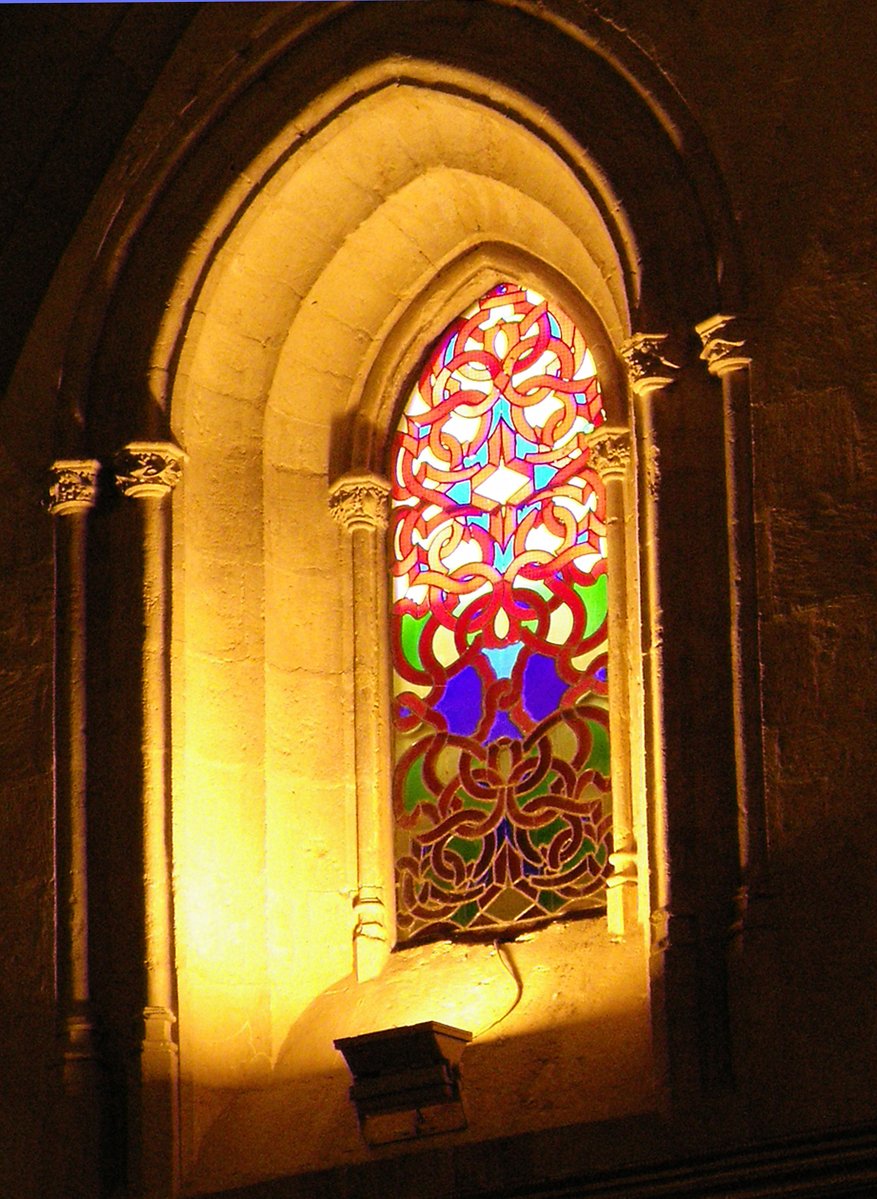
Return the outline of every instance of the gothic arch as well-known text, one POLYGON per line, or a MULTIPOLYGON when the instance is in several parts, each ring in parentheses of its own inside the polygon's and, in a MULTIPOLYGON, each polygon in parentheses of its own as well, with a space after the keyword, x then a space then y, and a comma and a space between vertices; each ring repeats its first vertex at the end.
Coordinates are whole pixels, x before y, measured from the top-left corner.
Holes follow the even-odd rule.
MULTIPOLYGON (((610 425, 628 437, 633 468, 619 491, 620 550, 629 583, 620 640, 630 667, 626 709, 640 854, 640 922, 657 919, 650 949, 660 998, 666 950, 686 958, 679 978, 689 978, 698 951, 690 920, 704 890, 687 843, 695 818, 688 798, 670 812, 689 765, 663 672, 666 637, 677 673, 686 650, 683 607, 666 592, 684 576, 684 532, 672 529, 658 552, 658 449, 674 506, 683 492, 680 477, 697 462, 696 432, 653 407, 650 397, 676 376, 662 355, 665 333, 680 343, 728 297, 740 301, 740 276, 715 174, 682 107, 649 70, 620 69, 617 34, 583 39, 529 9, 500 8, 512 51, 502 80, 486 54, 494 5, 469 7, 464 31, 450 24, 439 54, 400 5, 398 27, 361 51, 357 39, 376 18, 362 5, 315 23, 301 44, 265 58, 259 88, 230 88, 133 220, 116 225, 86 278, 100 283, 67 348, 62 402, 88 414, 70 449, 106 460, 125 444, 137 459, 116 465, 128 495, 142 494, 144 455, 173 440, 188 457, 174 503, 170 702, 154 718, 172 738, 176 965, 187 1112, 184 1155, 191 1168, 221 1095, 278 1070, 296 1075, 285 1049, 288 1032, 350 968, 350 899, 360 886, 355 754, 354 592, 347 544, 331 520, 326 487, 350 471, 380 472, 393 413, 418 356, 450 316, 510 269, 554 294, 588 328, 611 404, 610 425), (589 104, 570 107, 563 78, 546 80, 514 36, 538 25, 567 74, 589 68, 589 104), (340 34, 357 47, 307 92, 300 85, 300 61, 340 34), (669 879, 677 868, 682 898, 674 908, 669 879)), ((645 984, 646 945, 640 944, 625 958, 632 1036, 649 1062, 644 1082, 600 1099, 602 1115, 653 1102, 645 984)), ((714 392, 698 364, 682 378, 688 421, 707 421, 708 472, 721 463, 723 444, 714 392)), ((700 498, 709 542, 698 550, 701 567, 727 572, 724 497, 712 482, 700 498)), ((719 879, 706 898, 717 912, 738 882, 735 832, 721 828, 719 879)), ((701 778, 727 826, 727 762, 720 752, 701 778)), ((591 1118, 596 1095, 568 1084, 556 1119, 591 1118)), ((715 734, 734 740, 725 691, 698 733, 701 747, 715 734)), ((164 579, 125 544, 149 601, 164 579)), ((703 604, 722 603, 722 586, 713 579, 703 604)), ((668 1051, 667 1074, 690 1067, 668 1051)), ((654 1001, 659 1046, 665 1022, 654 1001)), ((136 685, 139 665, 120 664, 136 685)), ((592 951, 608 962, 608 941, 592 951)), ((170 1013, 174 987, 161 993, 170 1013)))

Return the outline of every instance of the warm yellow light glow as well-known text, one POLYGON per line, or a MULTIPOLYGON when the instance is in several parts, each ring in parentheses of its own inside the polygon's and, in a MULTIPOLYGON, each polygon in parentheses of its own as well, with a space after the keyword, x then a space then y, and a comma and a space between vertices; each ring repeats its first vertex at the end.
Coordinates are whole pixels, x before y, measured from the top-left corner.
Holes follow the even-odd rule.
MULTIPOLYGON (((596 309, 612 337, 626 330, 625 272, 581 173, 532 133, 534 121, 514 118, 514 105, 483 105, 452 91, 403 84, 394 72, 392 88, 362 87, 360 103, 343 105, 294 155, 277 142, 247 179, 267 178, 270 161, 281 163, 264 194, 252 195, 240 226, 225 226, 232 205, 220 210, 202 245, 223 247, 211 265, 197 259, 207 278, 174 373, 173 428, 190 459, 174 512, 173 786, 176 937, 181 1074, 190 1124, 186 1152, 195 1186, 215 1190, 238 1181, 361 1160, 364 1151, 346 1095, 349 1080, 332 1040, 384 1027, 434 1020, 474 1032, 467 1084, 475 1097, 494 1088, 496 1054, 502 1054, 509 1092, 478 1103, 468 1137, 511 1134, 518 1118, 533 1127, 628 1110, 646 1103, 649 1048, 644 966, 640 944, 611 945, 603 920, 553 926, 501 949, 493 945, 434 944, 393 953, 381 976, 357 984, 353 976, 353 909, 362 847, 356 796, 351 554, 328 513, 328 478, 340 435, 357 409, 363 427, 387 426, 399 387, 380 372, 409 369, 381 356, 389 330, 423 330, 415 299, 439 265, 450 271, 477 244, 539 247, 540 261, 596 309), (623 1026, 628 1062, 608 1099, 595 1074, 585 1086, 575 1056, 606 1054, 606 1023, 623 1026), (549 1075, 533 1068, 563 1034, 568 1054, 549 1075), (486 171, 483 145, 498 147, 486 171), (441 131, 453 127, 453 149, 441 131)), ((195 255, 174 291, 174 311, 188 320, 195 255)))

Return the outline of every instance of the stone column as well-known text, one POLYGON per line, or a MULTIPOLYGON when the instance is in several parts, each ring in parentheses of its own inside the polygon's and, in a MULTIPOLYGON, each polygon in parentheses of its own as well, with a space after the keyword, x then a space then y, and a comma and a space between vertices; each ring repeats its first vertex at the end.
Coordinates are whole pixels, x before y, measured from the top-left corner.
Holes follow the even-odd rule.
POLYGON ((656 1066, 666 1088, 677 1096, 698 1092, 701 1072, 699 1017, 698 925, 692 897, 682 894, 672 875, 670 832, 672 819, 667 788, 667 759, 664 708, 664 633, 660 564, 660 449, 655 436, 654 405, 659 394, 674 382, 679 367, 661 356, 666 334, 635 334, 622 348, 634 402, 637 449, 642 593, 641 644, 645 692, 644 717, 645 787, 649 805, 650 935, 650 973, 656 1066))
POLYGON ((354 619, 355 757, 358 883, 354 902, 353 959, 358 980, 363 981, 377 976, 385 965, 395 938, 395 891, 390 764, 391 749, 389 715, 390 696, 386 546, 385 542, 388 513, 389 482, 373 473, 362 472, 345 475, 331 486, 329 504, 333 516, 351 536, 354 619))
POLYGON ((101 1125, 99 1075, 89 974, 86 727, 86 543, 88 514, 96 499, 99 464, 91 459, 58 460, 51 466, 47 509, 54 518, 55 606, 54 687, 56 902, 57 946, 56 987, 62 1054, 62 1154, 56 1179, 60 1193, 74 1198, 97 1195, 100 1183, 101 1125))
POLYGON ((626 515, 627 511, 627 479, 630 462, 630 444, 627 430, 602 426, 589 439, 590 462, 604 481, 606 501, 607 567, 610 747, 614 850, 610 858, 613 872, 608 881, 607 917, 610 936, 621 937, 637 922, 637 849, 632 807, 630 761, 631 723, 630 717, 629 652, 626 515))
POLYGON ((740 319, 720 314, 696 326, 704 347, 701 354, 711 374, 722 382, 725 447, 725 471, 728 535, 737 817, 741 885, 735 900, 736 918, 732 932, 746 934, 750 928, 766 922, 768 899, 759 666, 760 658, 755 566, 756 558, 753 500, 752 436, 750 410, 750 360, 740 319))
POLYGON ((670 883, 665 852, 667 825, 663 706, 663 636, 658 543, 658 499, 660 480, 658 448, 655 443, 652 411, 655 395, 674 382, 678 368, 659 353, 667 334, 636 334, 621 347, 635 401, 640 513, 640 538, 643 594, 642 599, 641 642, 647 698, 644 729, 646 789, 651 809, 651 900, 653 916, 668 907, 670 883))
POLYGON ((743 1077, 766 1069, 778 1050, 770 1032, 783 1022, 773 982, 777 950, 772 920, 764 790, 757 589, 750 389, 750 363, 745 330, 740 319, 720 314, 696 326, 709 372, 721 381, 724 425, 731 647, 737 824, 740 886, 737 891, 726 944, 730 1017, 736 1069, 743 1077))
POLYGON ((174 1039, 175 1009, 172 899, 171 826, 168 779, 169 713, 168 577, 169 557, 169 512, 167 500, 181 473, 183 454, 176 446, 162 442, 137 442, 126 445, 115 457, 116 482, 122 494, 141 505, 140 611, 139 616, 142 644, 140 683, 141 728, 140 733, 142 860, 141 864, 144 908, 144 1006, 140 1015, 139 1068, 131 1122, 132 1173, 137 1194, 147 1199, 167 1199, 179 1192, 179 1163, 178 1050, 174 1039))

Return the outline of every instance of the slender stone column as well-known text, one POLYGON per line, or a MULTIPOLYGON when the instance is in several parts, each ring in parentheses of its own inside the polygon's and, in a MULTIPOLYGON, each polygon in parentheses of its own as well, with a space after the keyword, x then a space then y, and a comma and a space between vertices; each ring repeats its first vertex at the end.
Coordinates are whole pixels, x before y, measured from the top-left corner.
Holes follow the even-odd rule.
POLYGON ((760 659, 755 566, 756 551, 754 526, 752 440, 750 409, 750 360, 740 319, 720 314, 696 326, 704 347, 701 354, 711 374, 721 380, 723 399, 726 497, 728 517, 728 541, 733 681, 733 705, 739 853, 741 886, 736 897, 735 934, 767 920, 768 897, 759 668, 760 659))
POLYGON ((169 706, 168 588, 169 512, 166 502, 181 473, 183 454, 176 446, 162 442, 134 442, 124 447, 115 457, 117 485, 122 494, 140 503, 142 520, 140 618, 142 632, 141 685, 141 803, 145 1002, 141 1015, 140 1068, 131 1129, 132 1170, 137 1194, 147 1199, 167 1199, 179 1192, 178 1054, 174 1038, 175 1008, 172 902, 171 830, 168 785, 169 706))
POLYGON ((631 792, 630 749, 631 737, 628 632, 627 539, 626 535, 627 479, 630 462, 630 445, 627 430, 601 426, 589 440, 590 462, 604 481, 606 500, 607 567, 610 747, 614 850, 610 858, 613 872, 608 881, 607 906, 608 927, 611 936, 620 937, 636 923, 637 851, 631 792))
MULTIPOLYGON (((628 370, 629 384, 635 398, 643 592, 641 636, 647 694, 645 715, 646 790, 650 800, 652 834, 650 847, 652 921, 656 914, 662 913, 668 908, 670 882, 667 868, 667 797, 666 794, 663 711, 663 630, 658 549, 658 494, 660 485, 658 447, 655 444, 652 409, 655 394, 674 382, 678 367, 663 357, 659 351, 666 340, 666 334, 635 334, 620 348, 628 370)), ((662 927, 667 922, 657 914, 657 924, 662 927)))
POLYGON ((51 466, 47 510, 56 518, 54 533, 55 581, 54 715, 57 960, 56 986, 61 1035, 64 1148, 56 1181, 65 1196, 84 1198, 98 1193, 100 1173, 100 1089, 89 973, 86 731, 86 542, 88 513, 96 500, 99 463, 92 460, 58 460, 51 466))
POLYGON ((670 826, 672 819, 667 788, 667 762, 664 708, 664 629, 660 568, 660 450, 655 437, 654 405, 657 394, 674 382, 678 368, 660 353, 667 335, 638 334, 621 347, 635 401, 639 494, 641 574, 643 587, 641 627, 645 693, 645 783, 650 809, 650 968, 655 1048, 659 1073, 676 1096, 698 1092, 701 1074, 701 1046, 699 1032, 700 985, 698 963, 698 924, 690 896, 683 895, 672 875, 670 856, 670 826))
POLYGON ((387 624, 387 572, 385 538, 388 514, 389 482, 368 472, 346 474, 332 485, 329 502, 332 515, 352 537, 352 557, 354 620, 355 753, 358 883, 354 904, 354 964, 360 982, 378 976, 386 963, 395 937, 395 901, 392 808, 390 790, 390 730, 388 714, 390 695, 387 624))

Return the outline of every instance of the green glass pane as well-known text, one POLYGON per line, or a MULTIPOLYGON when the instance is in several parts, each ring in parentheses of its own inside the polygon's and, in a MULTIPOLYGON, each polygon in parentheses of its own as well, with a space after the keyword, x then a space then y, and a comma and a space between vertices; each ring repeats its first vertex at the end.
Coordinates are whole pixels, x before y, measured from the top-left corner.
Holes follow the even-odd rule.
POLYGON ((595 850, 594 842, 588 838, 585 838, 575 855, 571 857, 568 861, 564 863, 566 868, 570 868, 578 864, 585 856, 594 854, 595 850))
POLYGON ((495 803, 491 800, 480 800, 463 792, 458 792, 457 795, 461 802, 463 808, 467 810, 474 810, 483 813, 488 813, 492 811, 495 803))
POLYGON ((559 910, 564 904, 564 900, 554 892, 546 890, 538 893, 538 903, 547 913, 553 913, 559 910))
POLYGON ((586 612, 586 622, 585 637, 589 637, 600 628, 606 618, 608 608, 607 585, 607 577, 604 573, 593 584, 586 586, 575 584, 574 589, 582 601, 586 612))
POLYGON ((482 848, 482 843, 477 840, 470 840, 459 837, 452 837, 447 842, 448 848, 455 853, 466 862, 471 862, 477 860, 482 848))
POLYGON ((401 641, 404 657, 409 664, 419 671, 424 669, 420 655, 420 640, 423 629, 429 617, 427 614, 419 618, 415 617, 409 613, 404 613, 401 619, 401 641))
POLYGON ((519 808, 524 806, 528 801, 532 800, 548 793, 552 780, 552 776, 547 773, 540 782, 538 786, 520 796, 515 798, 519 808))
POLYGON ((461 927, 465 927, 473 921, 478 913, 478 905, 475 901, 462 905, 451 917, 452 922, 461 927))
POLYGON ((403 790, 403 798, 406 811, 410 812, 414 810, 418 803, 429 799, 429 795, 423 779, 422 770, 422 759, 418 758, 411 764, 406 775, 403 790))
POLYGON ((610 769, 610 756, 608 730, 601 724, 595 721, 588 721, 593 739, 592 750, 587 763, 587 767, 596 771, 605 777, 609 777, 610 769))
POLYGON ((553 839, 564 827, 564 821, 559 817, 545 825, 531 832, 530 839, 535 846, 542 846, 550 843, 553 839))

